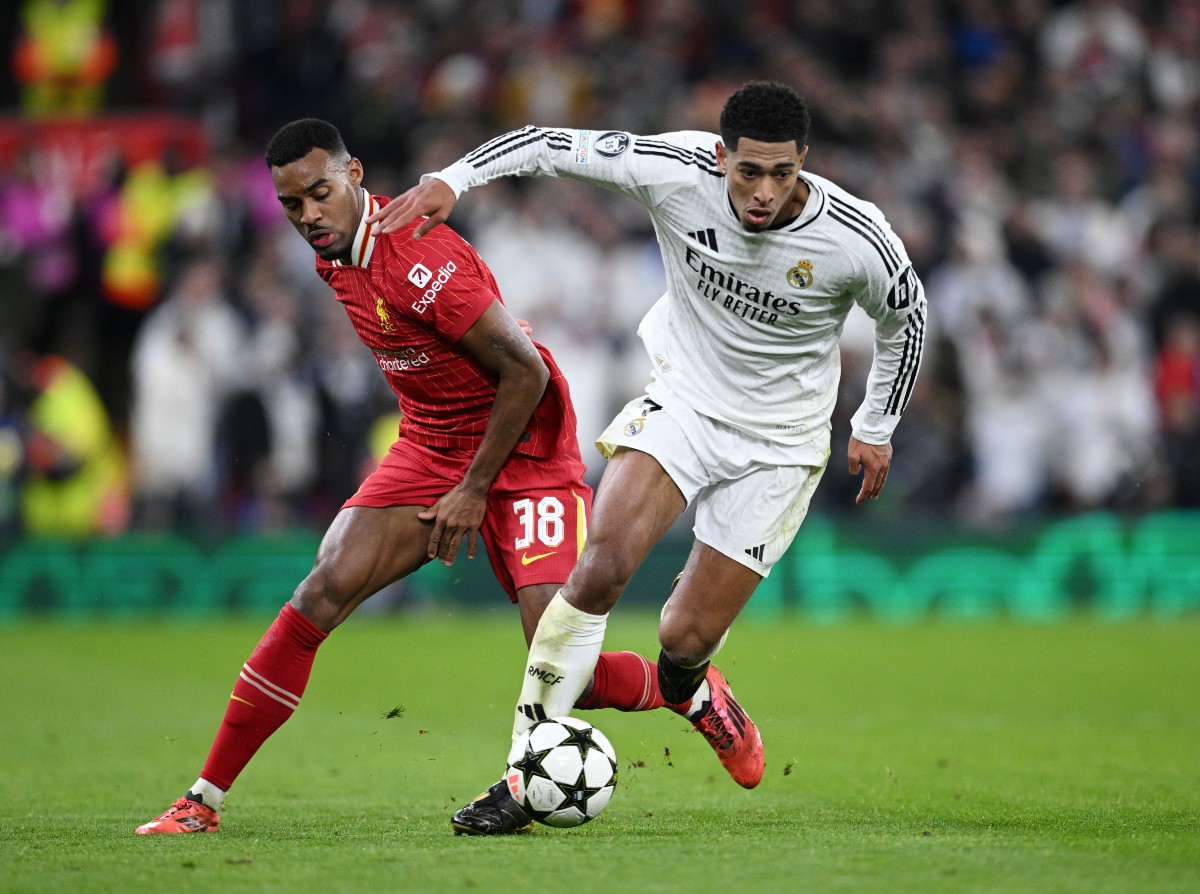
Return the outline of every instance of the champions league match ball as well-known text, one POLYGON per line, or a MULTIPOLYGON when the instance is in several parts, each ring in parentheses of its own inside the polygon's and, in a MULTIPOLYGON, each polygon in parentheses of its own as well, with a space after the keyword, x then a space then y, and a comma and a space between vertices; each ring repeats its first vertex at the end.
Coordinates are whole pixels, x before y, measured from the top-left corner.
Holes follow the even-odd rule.
POLYGON ((513 797, 532 818, 543 824, 560 828, 576 827, 594 819, 611 800, 617 780, 617 761, 614 749, 604 734, 587 722, 573 717, 559 717, 538 722, 516 740, 508 756, 506 780, 513 797))

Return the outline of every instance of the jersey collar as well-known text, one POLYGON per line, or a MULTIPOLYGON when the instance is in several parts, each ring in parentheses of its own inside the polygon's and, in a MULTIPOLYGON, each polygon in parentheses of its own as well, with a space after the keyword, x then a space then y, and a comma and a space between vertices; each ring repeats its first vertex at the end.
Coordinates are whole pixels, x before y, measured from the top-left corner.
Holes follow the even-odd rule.
POLYGON ((807 226, 815 220, 824 210, 826 203, 826 193, 818 184, 800 174, 799 176, 805 181, 810 191, 809 198, 802 212, 793 222, 783 229, 784 232, 794 232, 807 226))
POLYGON ((364 189, 364 210, 352 246, 350 255, 352 263, 346 264, 339 260, 331 262, 336 266, 355 266, 366 268, 370 261, 377 238, 371 232, 371 228, 365 220, 379 208, 379 202, 364 189))

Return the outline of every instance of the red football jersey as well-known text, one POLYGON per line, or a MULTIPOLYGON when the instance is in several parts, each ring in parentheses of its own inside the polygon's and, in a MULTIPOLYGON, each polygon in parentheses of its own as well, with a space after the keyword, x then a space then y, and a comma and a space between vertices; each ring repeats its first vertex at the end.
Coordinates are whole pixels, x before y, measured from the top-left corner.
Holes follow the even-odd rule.
MULTIPOLYGON (((496 392, 497 378, 457 344, 461 338, 500 295, 494 277, 476 251, 450 227, 441 224, 419 240, 411 238, 416 221, 396 233, 374 236, 362 221, 352 248, 353 263, 329 262, 317 257, 316 270, 334 289, 362 342, 371 349, 397 398, 403 418, 399 434, 419 443, 438 448, 475 449, 482 439, 496 392)), ((564 378, 546 347, 536 345, 551 374, 547 389, 514 452, 543 458, 576 448, 576 422, 564 378)), ((363 220, 389 200, 385 197, 367 196, 363 220)))

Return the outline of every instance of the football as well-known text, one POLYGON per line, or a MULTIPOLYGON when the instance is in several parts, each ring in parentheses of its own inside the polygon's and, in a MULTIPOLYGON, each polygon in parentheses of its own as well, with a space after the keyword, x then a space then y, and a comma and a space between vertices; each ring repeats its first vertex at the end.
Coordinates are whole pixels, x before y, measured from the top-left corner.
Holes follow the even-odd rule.
POLYGON ((559 717, 538 722, 516 740, 508 757, 506 777, 512 795, 527 813, 540 823, 559 828, 575 827, 594 819, 611 800, 617 780, 617 759, 613 748, 606 736, 588 722, 572 717, 559 717))

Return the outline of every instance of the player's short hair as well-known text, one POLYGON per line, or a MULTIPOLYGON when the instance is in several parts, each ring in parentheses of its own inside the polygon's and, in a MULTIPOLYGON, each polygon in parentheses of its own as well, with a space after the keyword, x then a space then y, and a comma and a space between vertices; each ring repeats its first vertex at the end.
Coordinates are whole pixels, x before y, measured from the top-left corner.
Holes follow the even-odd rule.
POLYGON ((325 150, 332 158, 349 159, 349 154, 339 130, 332 124, 324 120, 313 118, 304 118, 286 124, 277 132, 268 144, 265 155, 266 162, 269 167, 280 167, 299 160, 316 148, 325 150))
POLYGON ((778 143, 794 140, 798 151, 806 145, 810 123, 809 111, 803 99, 791 88, 778 82, 753 81, 745 84, 729 97, 720 115, 720 130, 723 143, 729 150, 735 150, 741 137, 768 143, 778 143))

